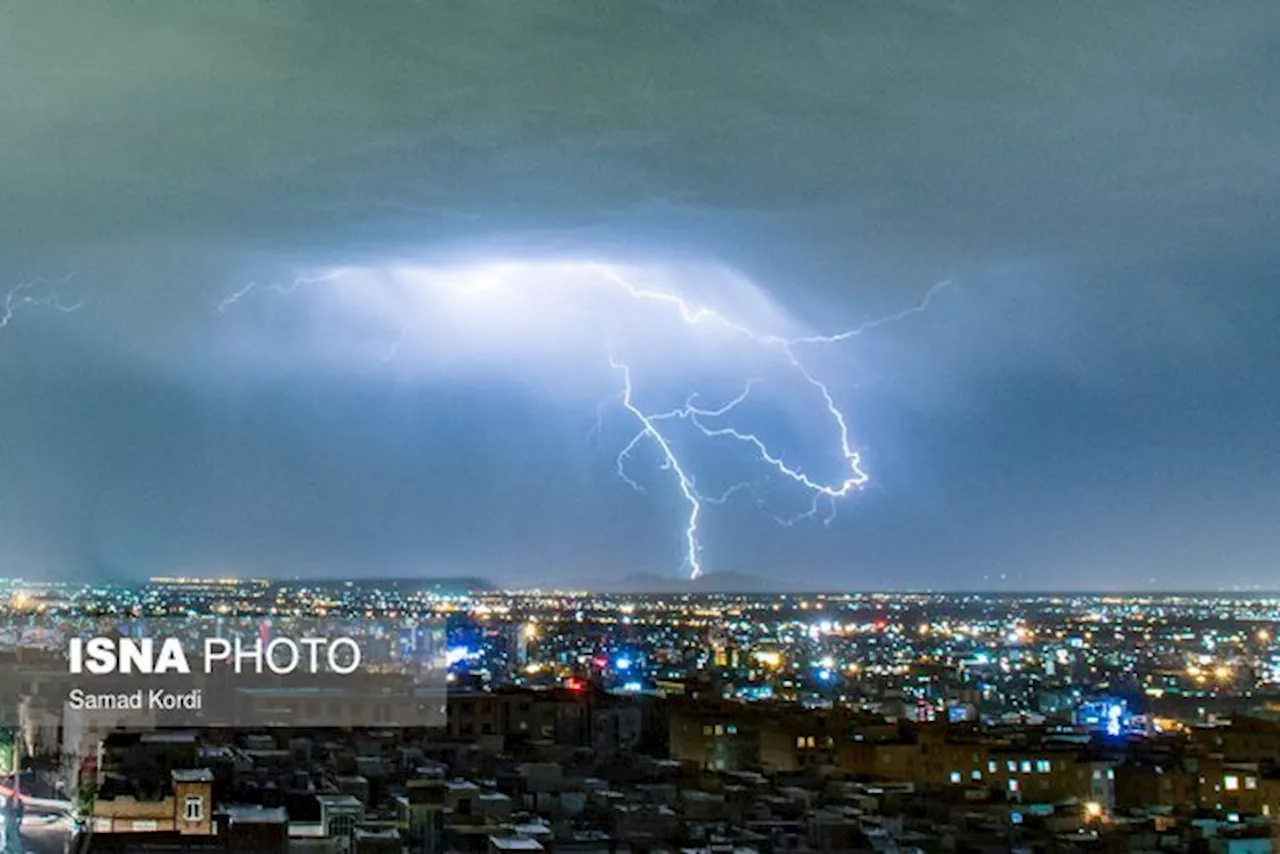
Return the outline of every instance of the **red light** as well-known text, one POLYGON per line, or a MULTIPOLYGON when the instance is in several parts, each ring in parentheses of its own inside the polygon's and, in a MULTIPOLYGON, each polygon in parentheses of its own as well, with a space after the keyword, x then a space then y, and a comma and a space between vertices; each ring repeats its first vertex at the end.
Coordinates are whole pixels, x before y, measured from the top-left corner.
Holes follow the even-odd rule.
POLYGON ((569 690, 577 692, 585 690, 585 683, 580 679, 571 677, 565 680, 565 687, 569 690))

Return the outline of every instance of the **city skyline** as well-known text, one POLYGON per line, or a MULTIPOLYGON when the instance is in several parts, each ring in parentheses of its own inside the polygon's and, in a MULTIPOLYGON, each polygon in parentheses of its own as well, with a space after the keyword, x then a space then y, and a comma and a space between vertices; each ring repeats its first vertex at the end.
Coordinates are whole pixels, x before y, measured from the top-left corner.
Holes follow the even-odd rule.
POLYGON ((898 5, 654 2, 592 7, 542 0, 518 8, 228 3, 202 8, 137 4, 130 12, 34 3, 0 10, 0 45, 14 82, 0 97, 0 164, 11 177, 0 239, 0 576, 138 581, 162 575, 364 578, 476 575, 516 589, 645 575, 686 578, 690 570, 797 579, 809 590, 1266 590, 1276 573, 1280 401, 1276 221, 1279 124, 1265 3, 1210 9, 1187 3, 1037 10, 974 3, 898 5), (648 435, 618 464, 649 415, 728 403, 752 390, 726 443, 725 423, 673 417, 670 455, 648 435), (758 433, 785 473, 741 438, 758 433), (699 309, 722 319, 715 330, 688 320, 699 309))

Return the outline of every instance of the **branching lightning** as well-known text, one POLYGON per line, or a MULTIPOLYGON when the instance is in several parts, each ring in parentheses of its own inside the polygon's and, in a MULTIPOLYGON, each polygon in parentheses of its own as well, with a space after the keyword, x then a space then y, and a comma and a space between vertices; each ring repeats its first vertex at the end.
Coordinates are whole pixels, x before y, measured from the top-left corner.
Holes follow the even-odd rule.
MULTIPOLYGON (((620 398, 622 405, 643 425, 638 437, 648 436, 655 444, 662 454, 665 467, 675 473, 681 493, 690 507, 685 531, 686 549, 686 558, 689 563, 692 577, 697 578, 702 572, 699 556, 700 546, 698 534, 698 525, 702 507, 702 498, 697 491, 693 481, 678 458, 669 441, 657 427, 655 417, 648 415, 634 403, 630 368, 618 362, 611 355, 609 364, 621 373, 624 388, 620 398)), ((639 439, 633 439, 619 457, 617 467, 619 475, 636 489, 641 489, 637 483, 627 476, 622 462, 639 439)))
POLYGON ((791 339, 787 342, 790 346, 805 344, 825 344, 840 343, 882 326, 904 320, 914 315, 925 312, 940 292, 951 286, 952 281, 948 279, 937 283, 930 288, 920 302, 897 313, 868 321, 850 330, 826 336, 808 336, 791 339))
MULTIPOLYGON (((640 486, 625 473, 625 462, 638 444, 647 436, 659 447, 665 467, 675 472, 681 492, 691 508, 685 533, 687 546, 685 560, 692 578, 697 579, 703 572, 700 556, 701 544, 698 528, 701 504, 710 500, 700 494, 680 463, 658 425, 664 421, 682 418, 708 438, 726 438, 748 445, 759 459, 783 477, 805 489, 813 499, 809 511, 789 519, 776 519, 785 526, 816 516, 824 499, 831 510, 823 522, 830 525, 835 513, 835 502, 868 483, 868 476, 861 468, 860 455, 851 442, 847 420, 826 384, 813 375, 797 357, 795 350, 800 345, 841 343, 876 328, 926 311, 938 293, 952 284, 948 279, 933 285, 919 303, 892 315, 873 320, 849 330, 829 335, 790 338, 758 332, 706 306, 695 305, 676 294, 637 287, 610 268, 605 270, 605 275, 634 299, 665 303, 677 309, 684 322, 692 326, 705 322, 716 323, 761 345, 775 350, 795 373, 818 393, 835 427, 845 473, 835 482, 821 482, 789 464, 755 433, 730 426, 709 426, 708 420, 725 417, 746 400, 757 380, 750 381, 741 394, 714 410, 696 406, 692 396, 684 407, 664 413, 647 414, 633 403, 630 370, 613 362, 615 369, 622 368, 625 388, 621 398, 625 408, 641 421, 642 428, 622 450, 617 459, 618 474, 637 490, 640 486)), ((739 483, 729 494, 747 486, 739 483)))
MULTIPOLYGON (((621 390, 599 405, 593 435, 601 434, 605 407, 616 403, 640 426, 616 457, 615 466, 620 479, 638 491, 646 491, 627 471, 627 464, 638 447, 646 442, 656 448, 662 470, 671 472, 687 510, 683 535, 685 566, 694 580, 704 572, 700 526, 704 506, 724 503, 743 490, 754 490, 755 482, 737 483, 718 495, 701 493, 686 460, 682 459, 666 427, 675 422, 686 424, 708 439, 736 443, 762 464, 772 477, 796 486, 812 499, 809 510, 791 518, 776 520, 785 526, 816 517, 824 505, 829 509, 823 520, 829 524, 834 518, 836 503, 867 484, 868 478, 850 435, 848 421, 827 384, 817 377, 797 355, 803 347, 836 345, 880 327, 926 311, 939 293, 952 283, 948 280, 932 286, 918 303, 890 316, 878 318, 837 334, 791 337, 760 331, 710 307, 690 301, 676 292, 637 285, 613 267, 597 264, 558 265, 557 270, 594 274, 591 281, 614 289, 633 300, 667 307, 688 327, 714 326, 774 355, 783 368, 815 397, 832 428, 834 446, 840 457, 839 473, 831 480, 821 479, 786 459, 757 432, 730 423, 737 410, 753 396, 761 381, 750 379, 738 395, 717 406, 703 405, 697 392, 687 398, 683 406, 667 411, 650 411, 637 402, 632 366, 609 353, 609 365, 620 378, 621 390)), ((500 290, 505 284, 501 267, 450 280, 444 287, 460 295, 500 290)), ((299 277, 289 285, 265 285, 278 293, 291 293, 301 285, 329 281, 341 275, 341 271, 317 277, 299 277)), ((218 310, 225 313, 258 286, 252 282, 220 302, 218 310)), ((396 357, 412 327, 402 325, 384 361, 396 357)))
POLYGON ((275 293, 286 295, 293 293, 301 286, 318 284, 333 281, 343 274, 344 270, 335 270, 319 276, 297 276, 288 284, 276 282, 261 284, 257 282, 250 282, 220 301, 217 307, 218 313, 224 313, 238 304, 251 293, 260 288, 264 288, 275 293))
POLYGON ((64 302, 53 288, 70 281, 74 274, 69 274, 63 278, 51 280, 40 277, 21 283, 11 288, 5 295, 3 302, 0 306, 0 328, 7 327, 18 311, 25 307, 48 307, 60 312, 69 313, 78 310, 81 306, 81 302, 70 303, 64 302), (40 293, 41 288, 48 288, 48 292, 40 293))

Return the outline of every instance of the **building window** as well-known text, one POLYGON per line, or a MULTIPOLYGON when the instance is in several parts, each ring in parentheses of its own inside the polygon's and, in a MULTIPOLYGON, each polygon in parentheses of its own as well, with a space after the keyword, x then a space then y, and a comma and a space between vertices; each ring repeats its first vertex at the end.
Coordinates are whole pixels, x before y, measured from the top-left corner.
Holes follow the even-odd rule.
POLYGON ((1032 762, 1029 760, 1023 760, 1021 763, 1021 773, 1031 773, 1032 769, 1032 762))
POLYGON ((203 801, 201 797, 197 796, 188 796, 185 800, 185 820, 192 822, 198 822, 202 820, 203 814, 203 801))
POLYGON ((1011 773, 1017 773, 1017 764, 1016 760, 1008 760, 1006 764, 1007 766, 1007 770, 1011 773))
POLYGON ((733 735, 737 734, 738 730, 736 725, 731 724, 726 726, 726 731, 729 735, 733 735))
MULTIPOLYGON (((338 837, 349 837, 353 835, 356 823, 355 819, 352 815, 341 814, 331 818, 328 823, 328 831, 331 836, 338 837)), ((469 804, 469 799, 459 803, 465 803, 469 804)), ((469 808, 466 814, 470 814, 469 808)))
POLYGON ((1017 780, 1011 779, 1008 782, 1008 788, 1010 792, 1018 792, 1020 788, 1017 780))
POLYGON ((981 771, 975 768, 971 773, 972 780, 976 781, 980 781, 983 775, 981 771))
POLYGON ((990 760, 987 764, 988 769, 988 773, 995 774, 998 768, 998 763, 994 760, 990 760))
POLYGON ((713 728, 709 725, 704 725, 702 729, 704 736, 710 736, 713 732, 713 728))
POLYGON ((803 749, 805 746, 805 740, 803 736, 797 736, 796 741, 796 747, 799 749, 803 749))
POLYGON ((722 736, 724 733, 724 729, 723 725, 715 725, 714 730, 716 736, 722 736))
POLYGON ((1051 762, 1048 760, 1036 760, 1036 771, 1039 773, 1049 773, 1051 770, 1051 762))
POLYGON ((1240 778, 1236 775, 1226 775, 1224 778, 1224 786, 1227 791, 1237 791, 1240 787, 1240 778))
POLYGON ((949 773, 949 779, 952 784, 960 784, 962 780, 961 772, 957 771, 954 771, 949 773))
POLYGON ((1258 782, 1256 777, 1249 776, 1245 778, 1245 788, 1248 790, 1256 790, 1258 786, 1258 782))

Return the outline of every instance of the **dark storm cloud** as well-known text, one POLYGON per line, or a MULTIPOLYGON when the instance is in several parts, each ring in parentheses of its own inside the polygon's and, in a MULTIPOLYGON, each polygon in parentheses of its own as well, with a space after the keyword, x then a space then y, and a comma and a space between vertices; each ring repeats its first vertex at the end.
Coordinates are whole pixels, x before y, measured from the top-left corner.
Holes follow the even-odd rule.
POLYGON ((1279 416, 1270 318, 1279 312, 1273 239, 1280 200, 1280 13, 1274 3, 684 2, 253 2, 89 4, 49 0, 0 6, 0 261, 4 281, 77 271, 67 289, 86 304, 75 316, 28 310, 0 335, 4 483, 0 487, 0 557, 149 571, 178 563, 326 566, 325 555, 393 567, 468 560, 527 579, 518 561, 468 542, 509 542, 534 565, 618 564, 616 543, 645 543, 644 569, 663 568, 674 510, 612 490, 609 456, 580 451, 580 428, 540 423, 532 448, 512 438, 516 415, 479 389, 449 406, 492 430, 441 438, 425 427, 443 416, 427 391, 381 385, 265 398, 251 375, 207 381, 208 350, 219 300, 249 280, 289 275, 289 268, 493 247, 508 253, 711 257, 739 267, 805 320, 838 327, 911 304, 934 281, 953 274, 959 285, 929 314, 880 332, 834 362, 881 489, 845 508, 838 530, 755 531, 747 508, 709 523, 708 558, 765 572, 765 562, 823 561, 835 582, 877 583, 884 573, 921 585, 1010 573, 1032 585, 1039 570, 1190 585, 1208 554, 1223 555, 1222 578, 1265 580, 1275 540, 1254 517, 1274 496, 1275 440, 1255 426, 1279 416))
POLYGON ((1102 238, 1112 245, 1142 233, 1172 246, 1188 234, 1256 228, 1280 175, 1273 145, 1276 135, 1277 14, 1273 4, 1085 3, 1054 7, 969 3, 769 3, 692 4, 481 1, 462 4, 387 3, 375 9, 340 3, 8 4, 3 31, 6 193, 23 227, 41 235, 210 238, 211 230, 229 231, 276 248, 280 229, 309 250, 308 228, 347 227, 369 215, 412 224, 471 216, 489 224, 580 225, 651 200, 699 208, 847 212, 856 238, 944 241, 943 250, 1014 246, 1049 251, 1102 238))

